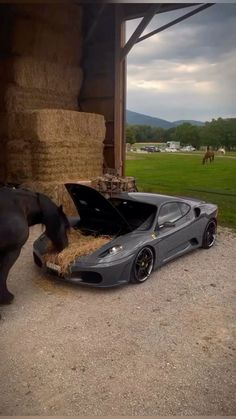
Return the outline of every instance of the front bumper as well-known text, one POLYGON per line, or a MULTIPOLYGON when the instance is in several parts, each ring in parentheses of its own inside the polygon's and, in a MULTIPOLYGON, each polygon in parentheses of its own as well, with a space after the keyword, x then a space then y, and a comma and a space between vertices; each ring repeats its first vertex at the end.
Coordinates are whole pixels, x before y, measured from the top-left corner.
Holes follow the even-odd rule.
POLYGON ((52 274, 57 276, 60 280, 80 285, 84 285, 92 287, 106 288, 111 287, 117 286, 125 284, 129 282, 132 266, 134 255, 129 255, 116 261, 108 262, 100 263, 96 265, 92 265, 88 263, 80 261, 73 263, 70 267, 70 273, 66 276, 60 276, 55 269, 48 268, 43 260, 41 253, 34 247, 33 255, 35 263, 41 268, 52 274))

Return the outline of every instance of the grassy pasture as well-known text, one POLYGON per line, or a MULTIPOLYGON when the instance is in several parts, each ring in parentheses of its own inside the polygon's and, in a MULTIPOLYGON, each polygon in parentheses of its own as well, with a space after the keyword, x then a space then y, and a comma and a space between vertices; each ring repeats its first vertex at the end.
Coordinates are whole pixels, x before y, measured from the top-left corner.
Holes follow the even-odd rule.
POLYGON ((219 206, 219 212, 218 219, 220 224, 226 226, 236 229, 236 159, 233 155, 229 156, 216 156, 214 163, 202 165, 202 157, 203 153, 199 154, 189 153, 184 154, 180 153, 135 153, 131 152, 127 154, 126 167, 126 176, 134 176, 136 179, 138 190, 143 191, 176 195, 189 196, 198 198, 215 203, 219 206))

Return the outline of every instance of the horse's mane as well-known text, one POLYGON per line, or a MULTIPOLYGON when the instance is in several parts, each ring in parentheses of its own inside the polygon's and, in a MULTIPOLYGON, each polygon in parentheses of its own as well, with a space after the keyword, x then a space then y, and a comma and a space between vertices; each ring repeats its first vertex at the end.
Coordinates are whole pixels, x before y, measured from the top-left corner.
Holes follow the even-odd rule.
POLYGON ((23 187, 15 188, 10 186, 4 185, 0 189, 8 192, 20 198, 33 198, 35 201, 42 215, 42 224, 46 225, 48 229, 57 231, 61 222, 61 217, 63 217, 66 224, 69 224, 66 216, 63 211, 62 206, 58 207, 48 196, 42 193, 36 192, 30 189, 23 187))
POLYGON ((43 222, 47 227, 49 229, 55 230, 60 227, 59 226, 61 222, 61 216, 64 220, 64 221, 68 228, 69 228, 69 223, 67 218, 64 212, 63 211, 62 206, 58 207, 57 206, 50 198, 43 194, 39 193, 37 193, 37 201, 43 215, 43 222))

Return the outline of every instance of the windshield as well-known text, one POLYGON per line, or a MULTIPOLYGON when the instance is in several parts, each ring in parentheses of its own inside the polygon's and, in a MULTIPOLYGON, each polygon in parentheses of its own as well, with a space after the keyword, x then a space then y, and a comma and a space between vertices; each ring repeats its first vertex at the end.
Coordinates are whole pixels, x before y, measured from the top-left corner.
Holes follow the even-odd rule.
POLYGON ((109 200, 112 204, 122 215, 126 220, 133 230, 137 229, 142 230, 149 230, 153 224, 155 216, 157 211, 157 207, 153 205, 131 200, 127 200, 116 198, 110 198, 109 200))

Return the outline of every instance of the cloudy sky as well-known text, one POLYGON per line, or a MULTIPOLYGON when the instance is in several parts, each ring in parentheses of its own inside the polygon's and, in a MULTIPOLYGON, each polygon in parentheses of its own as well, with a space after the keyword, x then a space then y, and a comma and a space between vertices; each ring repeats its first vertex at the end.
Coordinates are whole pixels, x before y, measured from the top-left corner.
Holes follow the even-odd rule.
MULTIPOLYGON (((236 4, 216 4, 194 16, 146 40, 135 45, 128 56, 127 109, 172 121, 182 119, 194 119, 204 121, 219 117, 236 117, 236 4)), ((153 18, 144 34, 159 27, 197 7, 187 8, 178 11, 165 13, 153 18)), ((127 39, 133 33, 140 20, 132 20, 127 23, 127 39)))

